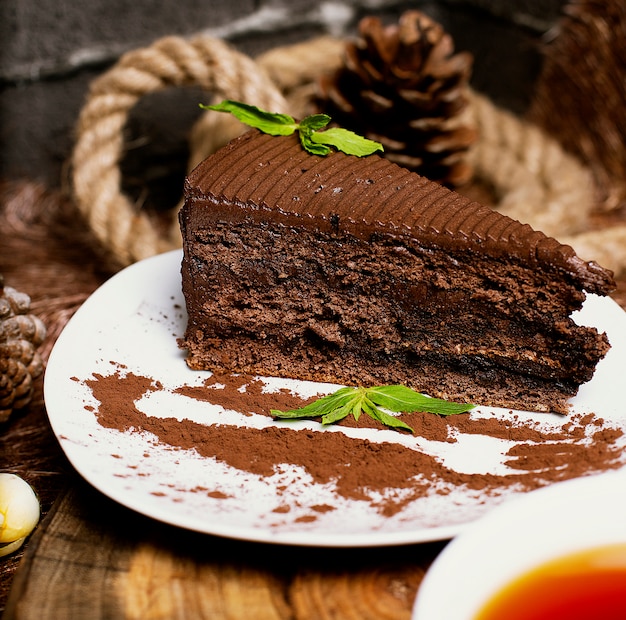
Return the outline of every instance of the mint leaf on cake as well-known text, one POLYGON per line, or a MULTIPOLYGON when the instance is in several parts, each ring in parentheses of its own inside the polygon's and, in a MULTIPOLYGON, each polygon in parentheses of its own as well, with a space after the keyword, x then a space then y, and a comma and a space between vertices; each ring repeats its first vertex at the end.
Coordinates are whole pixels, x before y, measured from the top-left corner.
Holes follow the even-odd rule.
POLYGON ((369 155, 379 150, 382 151, 383 147, 377 142, 372 141, 344 128, 335 127, 322 131, 318 131, 311 134, 310 138, 313 143, 317 144, 330 145, 343 152, 361 157, 369 155))
POLYGON ((271 410, 271 414, 277 419, 297 419, 321 417, 322 424, 326 425, 338 422, 351 414, 357 422, 363 412, 384 425, 413 432, 411 427, 396 417, 387 413, 384 409, 397 413, 423 412, 444 415, 460 414, 470 411, 476 405, 456 403, 429 397, 403 385, 389 385, 368 388, 362 387, 344 387, 331 394, 316 400, 300 408, 287 411, 271 410))
POLYGON ((291 135, 297 130, 298 125, 291 116, 284 114, 267 112, 255 106, 231 100, 223 100, 221 103, 213 105, 199 105, 203 109, 231 113, 240 121, 249 126, 260 130, 265 133, 272 135, 291 135))
POLYGON ((270 135, 279 136, 287 136, 299 131, 301 143, 304 149, 314 155, 327 156, 331 151, 331 147, 346 154, 362 157, 384 150, 382 144, 368 139, 348 130, 340 128, 331 128, 324 131, 319 131, 329 124, 331 117, 325 114, 313 114, 306 117, 299 123, 293 118, 286 114, 268 112, 255 106, 232 100, 224 100, 218 104, 212 105, 199 105, 203 109, 231 113, 241 122, 270 135))

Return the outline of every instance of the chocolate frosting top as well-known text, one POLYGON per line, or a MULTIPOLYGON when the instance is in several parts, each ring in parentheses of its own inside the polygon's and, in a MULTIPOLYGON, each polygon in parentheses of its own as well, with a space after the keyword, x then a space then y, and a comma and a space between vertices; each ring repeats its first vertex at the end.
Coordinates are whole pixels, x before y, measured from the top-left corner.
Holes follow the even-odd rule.
POLYGON ((590 293, 606 294, 616 287, 611 272, 592 262, 582 261, 570 246, 564 245, 527 225, 514 220, 376 155, 361 158, 334 152, 326 157, 313 156, 303 149, 297 136, 275 137, 252 130, 233 141, 198 165, 186 179, 185 190, 187 200, 181 217, 189 217, 190 204, 199 200, 210 202, 199 212, 196 204, 193 216, 207 221, 225 216, 232 221, 246 217, 266 222, 278 218, 286 225, 304 225, 322 230, 341 230, 366 238, 377 232, 413 238, 424 244, 451 250, 473 249, 478 253, 499 257, 511 256, 531 267, 554 269, 564 272, 590 293))

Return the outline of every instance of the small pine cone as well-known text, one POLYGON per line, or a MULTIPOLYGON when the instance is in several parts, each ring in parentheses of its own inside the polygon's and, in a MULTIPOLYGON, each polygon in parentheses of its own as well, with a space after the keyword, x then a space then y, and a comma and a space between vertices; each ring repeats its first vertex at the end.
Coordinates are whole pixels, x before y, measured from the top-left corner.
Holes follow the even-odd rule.
POLYGON ((453 40, 441 26, 419 11, 407 11, 401 17, 399 23, 384 27, 377 17, 365 17, 359 24, 359 39, 346 44, 343 64, 334 75, 322 76, 319 81, 320 95, 317 104, 320 111, 326 113, 338 124, 383 144, 386 158, 433 180, 451 186, 459 186, 471 180, 472 171, 464 156, 478 135, 473 127, 464 126, 461 115, 467 104, 467 92, 473 60, 471 53, 454 53, 453 40))
POLYGON ((32 397, 34 379, 40 376, 43 370, 43 362, 37 349, 46 336, 46 329, 42 321, 36 316, 30 313, 30 298, 25 294, 4 285, 2 276, 0 274, 0 422, 5 422, 14 410, 20 409, 28 405, 32 397))

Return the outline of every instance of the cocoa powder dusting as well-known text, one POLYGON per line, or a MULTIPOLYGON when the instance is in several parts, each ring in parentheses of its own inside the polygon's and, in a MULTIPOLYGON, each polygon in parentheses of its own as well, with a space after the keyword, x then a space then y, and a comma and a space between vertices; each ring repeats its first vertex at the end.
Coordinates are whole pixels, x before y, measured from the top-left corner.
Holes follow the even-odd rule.
MULTIPOLYGON (((383 515, 390 516, 399 512, 408 503, 433 491, 443 493, 452 486, 460 486, 489 495, 511 486, 529 490, 557 481, 621 467, 621 447, 615 442, 624 435, 620 429, 602 428, 603 421, 592 415, 563 418, 563 424, 552 430, 541 430, 536 423, 518 420, 512 413, 510 420, 474 418, 469 414, 444 417, 431 414, 412 414, 403 418, 414 428, 416 436, 439 442, 455 442, 457 434, 480 434, 516 442, 506 453, 505 463, 512 471, 511 475, 462 473, 445 466, 435 457, 397 443, 372 441, 351 437, 341 432, 319 432, 311 430, 297 430, 276 425, 259 428, 221 424, 202 424, 186 419, 148 417, 136 407, 135 402, 148 393, 164 389, 159 381, 118 369, 110 375, 96 374, 84 381, 100 404, 94 412, 100 425, 123 432, 150 432, 162 443, 177 449, 195 449, 201 456, 215 459, 231 467, 264 477, 274 475, 278 466, 298 466, 306 470, 315 483, 333 483, 338 495, 345 498, 370 502, 383 515), (590 436, 586 428, 596 429, 590 436), (386 500, 379 500, 384 491, 386 500)), ((302 406, 307 401, 286 390, 266 392, 262 381, 251 376, 210 376, 202 387, 182 386, 173 391, 189 398, 208 402, 245 415, 263 414, 269 416, 271 409, 288 409, 302 406)), ((324 504, 313 509, 319 512, 331 511, 334 507, 324 504)), ((279 513, 289 511, 289 505, 281 505, 273 510, 279 513)), ((345 420, 343 424, 353 426, 355 421, 345 420)), ((362 415, 359 425, 364 421, 370 419, 362 415)))
POLYGON ((234 410, 244 414, 261 413, 268 415, 271 409, 287 410, 302 406, 303 400, 285 389, 275 393, 267 393, 263 392, 264 383, 258 379, 243 376, 231 375, 212 375, 201 387, 193 386, 182 386, 176 389, 175 393, 202 401, 208 402, 219 405, 226 409, 234 410), (239 390, 245 386, 245 394, 239 390), (220 388, 223 384, 224 388, 220 388))

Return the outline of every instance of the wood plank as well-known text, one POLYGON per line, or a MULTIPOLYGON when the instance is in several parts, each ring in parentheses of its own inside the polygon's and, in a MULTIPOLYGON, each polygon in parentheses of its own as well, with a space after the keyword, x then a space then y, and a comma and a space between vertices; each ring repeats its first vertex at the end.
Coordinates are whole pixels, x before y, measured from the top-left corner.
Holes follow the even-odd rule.
POLYGON ((188 618, 278 620, 310 620, 322 618, 382 618, 408 620, 417 588, 426 568, 441 549, 444 543, 377 549, 329 549, 277 546, 219 538, 178 529, 149 519, 113 502, 76 477, 54 507, 31 540, 15 578, 4 615, 5 620, 74 620, 78 618, 125 618, 142 620, 188 618))

